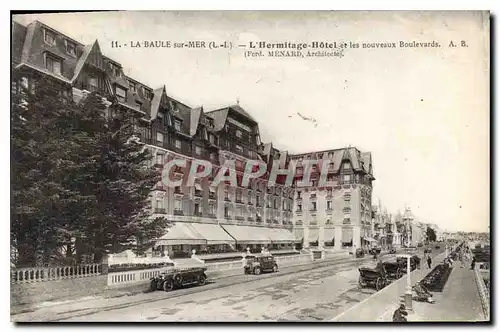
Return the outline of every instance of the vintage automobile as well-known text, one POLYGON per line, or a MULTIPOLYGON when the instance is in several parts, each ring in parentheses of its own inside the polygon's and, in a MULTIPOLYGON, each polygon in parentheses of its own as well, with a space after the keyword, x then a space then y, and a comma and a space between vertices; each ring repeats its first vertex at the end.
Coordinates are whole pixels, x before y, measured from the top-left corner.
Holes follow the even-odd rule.
POLYGON ((440 247, 441 246, 437 245, 436 244, 435 249, 440 249, 440 247))
POLYGON ((418 247, 423 247, 423 244, 422 243, 418 243, 417 246, 418 247))
POLYGON ((396 249, 395 248, 391 248, 389 251, 390 254, 395 254, 396 253, 396 249))
POLYGON ((381 248, 379 247, 373 247, 375 248, 370 248, 369 253, 371 255, 377 254, 377 255, 381 253, 381 248))
POLYGON ((363 249, 359 248, 357 249, 356 249, 355 253, 355 257, 358 258, 364 257, 365 253, 365 251, 363 249))
POLYGON ((370 286, 374 287, 377 291, 385 287, 389 283, 384 265, 380 260, 375 267, 361 267, 358 269, 360 274, 358 281, 358 287, 362 288, 366 286, 370 286))
POLYGON ((246 257, 246 262, 244 268, 244 274, 253 274, 258 275, 262 272, 278 272, 278 266, 276 261, 274 257, 270 254, 259 254, 246 257))
POLYGON ((205 285, 207 277, 205 273, 206 269, 205 267, 194 267, 192 268, 179 269, 173 268, 169 269, 150 279, 150 291, 160 290, 169 291, 173 290, 175 288, 181 288, 187 285, 205 285))
POLYGON ((432 249, 428 248, 424 250, 424 253, 431 253, 432 251, 432 249))

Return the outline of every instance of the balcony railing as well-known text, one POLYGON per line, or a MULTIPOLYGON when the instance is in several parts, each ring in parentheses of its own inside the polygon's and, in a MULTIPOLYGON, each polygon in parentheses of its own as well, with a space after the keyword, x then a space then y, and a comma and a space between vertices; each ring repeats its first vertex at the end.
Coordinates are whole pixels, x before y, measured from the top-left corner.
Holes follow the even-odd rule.
POLYGON ((237 216, 236 215, 235 220, 242 221, 246 220, 245 219, 245 218, 241 216, 237 216))
POLYGON ((224 219, 229 220, 231 219, 231 216, 227 215, 226 216, 225 214, 224 219))
POLYGON ((184 215, 183 210, 179 210, 178 209, 174 210, 174 215, 178 215, 182 216, 184 215))
POLYGON ((311 194, 310 197, 310 199, 316 199, 317 198, 317 194, 311 194))
POLYGON ((164 208, 156 208, 154 209, 155 213, 160 214, 164 214, 166 213, 166 209, 164 208))
POLYGON ((231 201, 229 197, 224 197, 224 201, 230 202, 231 201))
POLYGON ((201 190, 195 190, 195 196, 198 197, 202 197, 203 194, 201 190))

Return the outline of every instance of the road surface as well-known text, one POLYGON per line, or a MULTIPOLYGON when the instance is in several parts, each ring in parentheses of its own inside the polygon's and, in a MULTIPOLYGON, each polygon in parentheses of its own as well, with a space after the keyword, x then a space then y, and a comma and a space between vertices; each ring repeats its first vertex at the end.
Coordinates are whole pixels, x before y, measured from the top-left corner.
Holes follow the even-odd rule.
POLYGON ((219 288, 172 298, 163 299, 152 302, 99 312, 93 314, 69 318, 65 321, 221 321, 317 321, 328 320, 374 293, 372 289, 358 289, 357 282, 359 275, 357 268, 358 262, 351 263, 303 272, 262 279, 261 276, 248 276, 252 278, 247 282, 227 287, 219 288))
POLYGON ((319 268, 303 271, 283 273, 239 276, 225 278, 204 286, 196 286, 167 293, 160 291, 112 299, 104 299, 77 309, 78 304, 68 305, 64 312, 56 314, 48 307, 42 315, 42 311, 11 316, 14 321, 53 321, 130 322, 149 321, 153 322, 172 321, 184 322, 195 321, 225 322, 256 321, 318 321, 329 320, 376 292, 373 288, 358 289, 359 266, 367 262, 358 260, 341 263, 335 263, 319 268), (234 283, 236 279, 244 282, 234 283))

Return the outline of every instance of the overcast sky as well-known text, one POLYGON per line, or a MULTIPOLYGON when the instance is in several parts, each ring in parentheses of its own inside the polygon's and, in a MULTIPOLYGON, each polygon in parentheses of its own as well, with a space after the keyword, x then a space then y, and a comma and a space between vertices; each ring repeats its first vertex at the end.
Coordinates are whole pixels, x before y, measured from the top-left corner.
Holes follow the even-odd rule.
POLYGON ((390 212, 402 211, 407 204, 421 221, 435 223, 446 230, 486 231, 489 223, 489 29, 486 16, 473 12, 436 13, 317 13, 270 12, 266 13, 190 12, 177 13, 157 12, 33 15, 14 18, 24 25, 36 19, 85 44, 98 40, 103 53, 122 64, 126 74, 154 88, 165 85, 168 94, 191 106, 203 106, 206 111, 239 102, 258 121, 263 142, 272 141, 276 147, 295 153, 344 147, 350 145, 372 153, 375 178, 373 204, 380 199, 390 212), (346 49, 342 58, 305 58, 301 59, 265 58, 245 59, 241 49, 225 50, 201 50, 134 48, 110 48, 113 40, 128 44, 132 41, 156 40, 187 41, 229 41, 236 45, 253 41, 283 42, 342 41, 364 42, 435 41, 441 43, 442 48, 370 49, 346 49), (448 48, 451 39, 457 44, 464 39, 469 47, 448 48), (302 119, 296 113, 316 119, 316 124, 302 119))

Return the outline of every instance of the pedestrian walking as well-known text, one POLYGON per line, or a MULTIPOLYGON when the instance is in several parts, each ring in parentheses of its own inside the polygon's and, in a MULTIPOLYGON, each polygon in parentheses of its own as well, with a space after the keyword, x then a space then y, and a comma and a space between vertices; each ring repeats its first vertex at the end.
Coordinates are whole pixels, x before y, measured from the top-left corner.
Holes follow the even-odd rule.
POLYGON ((427 259, 428 268, 430 269, 432 265, 432 260, 430 256, 430 254, 427 259))
POLYGON ((476 262, 476 258, 474 256, 471 263, 471 270, 474 270, 476 262))

